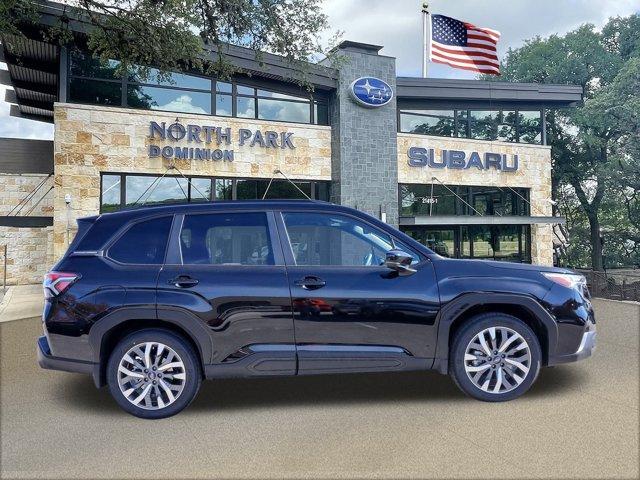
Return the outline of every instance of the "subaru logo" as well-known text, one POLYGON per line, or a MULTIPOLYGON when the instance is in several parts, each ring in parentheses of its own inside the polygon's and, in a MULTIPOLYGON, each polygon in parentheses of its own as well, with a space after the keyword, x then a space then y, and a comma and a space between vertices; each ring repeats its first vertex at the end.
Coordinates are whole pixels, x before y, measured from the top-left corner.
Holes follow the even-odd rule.
POLYGON ((363 106, 370 107, 379 107, 385 105, 390 102, 393 97, 393 91, 387 83, 377 78, 371 77, 360 77, 350 84, 350 93, 356 102, 363 106))

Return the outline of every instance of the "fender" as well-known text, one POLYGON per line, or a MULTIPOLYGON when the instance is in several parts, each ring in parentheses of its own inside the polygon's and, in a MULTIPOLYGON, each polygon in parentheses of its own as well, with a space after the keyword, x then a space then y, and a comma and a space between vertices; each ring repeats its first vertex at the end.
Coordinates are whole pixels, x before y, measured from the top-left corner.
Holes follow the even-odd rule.
POLYGON ((96 322, 90 330, 88 340, 93 352, 93 361, 99 364, 101 356, 102 340, 106 333, 118 325, 131 320, 155 319, 176 325, 186 332, 197 346, 203 366, 211 362, 213 347, 211 336, 208 329, 200 318, 189 312, 177 307, 165 307, 153 308, 145 305, 145 307, 125 307, 112 312, 96 322))
POLYGON ((543 325, 548 337, 548 354, 549 358, 553 357, 557 346, 558 330, 556 321, 550 313, 534 298, 529 296, 518 294, 483 292, 474 292, 460 295, 442 307, 436 319, 438 326, 435 360, 433 368, 444 374, 448 374, 449 337, 451 326, 458 317, 471 308, 480 305, 505 304, 516 305, 524 308, 543 325))

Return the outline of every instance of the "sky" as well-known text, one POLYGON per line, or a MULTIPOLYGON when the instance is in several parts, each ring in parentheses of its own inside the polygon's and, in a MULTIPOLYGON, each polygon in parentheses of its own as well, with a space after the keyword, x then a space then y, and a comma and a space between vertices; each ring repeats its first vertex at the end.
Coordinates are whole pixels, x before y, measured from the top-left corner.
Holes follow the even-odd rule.
MULTIPOLYGON (((429 11, 435 14, 441 14, 500 31, 499 54, 500 59, 509 47, 516 48, 522 45, 524 41, 537 35, 545 37, 555 33, 563 34, 585 23, 592 23, 601 28, 611 16, 625 16, 640 12, 640 0, 430 0, 429 11)), ((322 37, 326 43, 335 31, 343 32, 342 39, 385 46, 380 53, 384 55, 395 57, 398 76, 421 76, 422 64, 422 31, 421 0, 324 0, 323 10, 328 16, 330 28, 322 37)), ((4 101, 6 88, 0 84, 0 137, 53 139, 53 125, 9 117, 9 104, 4 101)), ((435 78, 476 78, 473 73, 437 64, 429 63, 427 76, 435 78)), ((0 62, 0 69, 6 69, 6 65, 0 62)))

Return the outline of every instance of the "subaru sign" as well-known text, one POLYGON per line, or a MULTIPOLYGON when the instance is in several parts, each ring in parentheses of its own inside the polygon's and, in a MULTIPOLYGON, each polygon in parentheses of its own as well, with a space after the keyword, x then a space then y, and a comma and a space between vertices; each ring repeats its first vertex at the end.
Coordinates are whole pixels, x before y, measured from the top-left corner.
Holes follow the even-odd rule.
POLYGON ((361 77, 352 82, 349 89, 354 100, 361 105, 367 107, 379 107, 387 104, 393 99, 393 90, 386 82, 374 77, 361 77))

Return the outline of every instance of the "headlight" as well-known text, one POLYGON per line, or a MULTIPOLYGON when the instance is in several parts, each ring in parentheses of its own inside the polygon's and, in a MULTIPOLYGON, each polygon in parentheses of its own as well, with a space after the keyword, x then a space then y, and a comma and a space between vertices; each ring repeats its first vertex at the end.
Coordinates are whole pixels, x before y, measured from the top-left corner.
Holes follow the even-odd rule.
POLYGON ((562 273, 548 272, 542 272, 542 275, 553 282, 569 288, 578 289, 586 285, 586 279, 583 275, 562 273))

